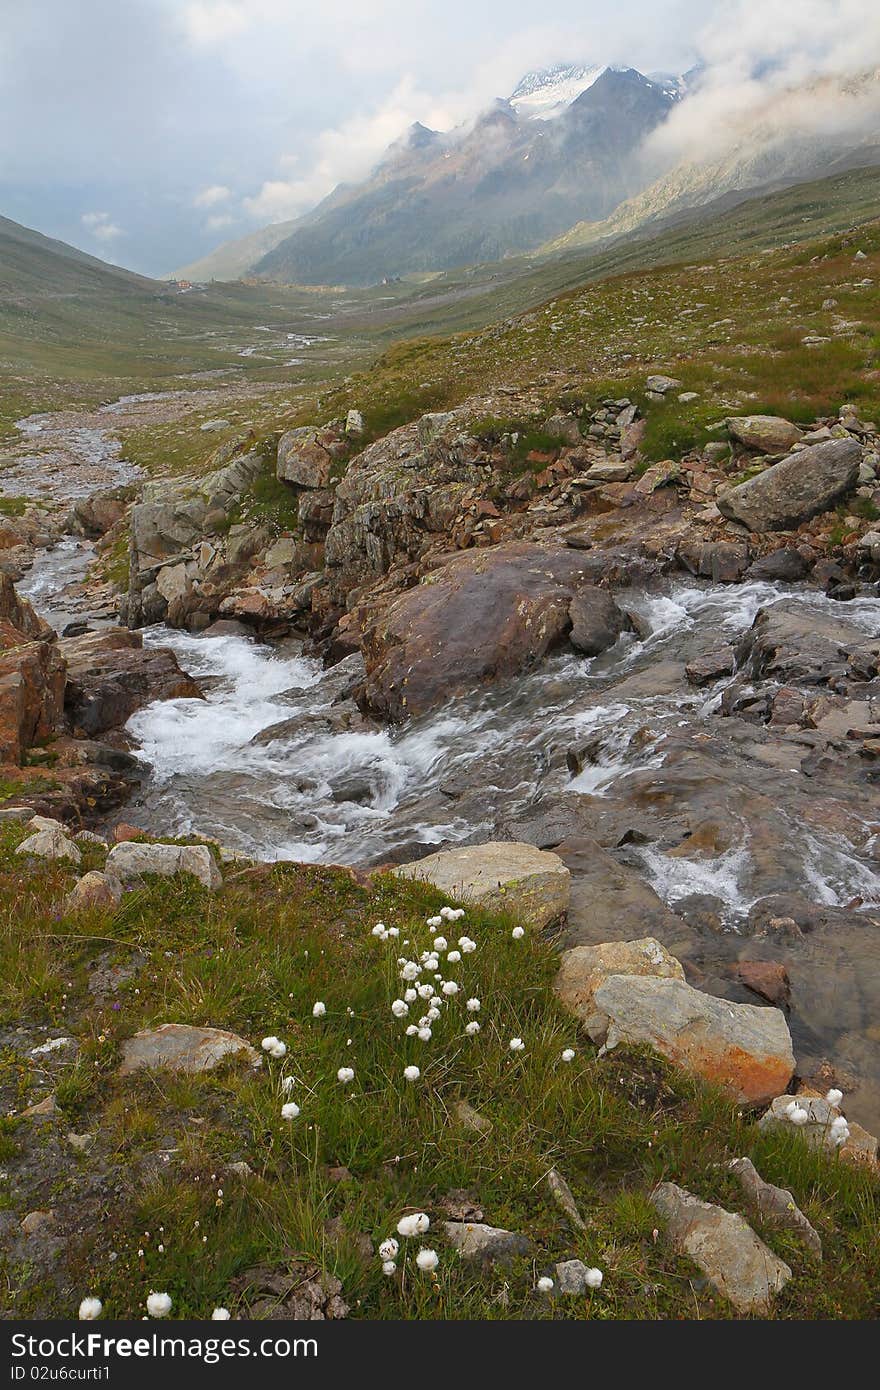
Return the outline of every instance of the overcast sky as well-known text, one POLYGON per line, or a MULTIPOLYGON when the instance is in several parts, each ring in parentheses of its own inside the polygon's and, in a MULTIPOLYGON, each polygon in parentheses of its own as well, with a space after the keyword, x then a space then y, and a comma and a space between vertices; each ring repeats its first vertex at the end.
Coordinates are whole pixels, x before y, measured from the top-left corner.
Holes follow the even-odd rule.
POLYGON ((609 62, 646 70, 682 71, 701 58, 720 71, 737 102, 769 65, 797 76, 832 65, 880 62, 879 0, 544 0, 258 0, 0 0, 0 213, 131 268, 159 275, 193 259, 222 241, 307 210, 341 180, 363 176, 389 142, 415 120, 443 129, 472 116, 496 96, 507 95, 525 71, 557 61, 609 62))

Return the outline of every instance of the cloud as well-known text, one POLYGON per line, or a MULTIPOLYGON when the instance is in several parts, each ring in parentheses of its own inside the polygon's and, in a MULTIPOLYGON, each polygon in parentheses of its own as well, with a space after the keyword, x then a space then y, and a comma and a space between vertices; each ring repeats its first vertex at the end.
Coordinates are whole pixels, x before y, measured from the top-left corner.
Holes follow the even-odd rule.
POLYGON ((104 211, 91 211, 82 214, 81 220, 82 224, 94 238, 104 242, 110 242, 123 234, 123 228, 113 222, 109 214, 104 211))
POLYGON ((250 20, 244 5, 235 3, 231 0, 196 0, 183 7, 182 20, 188 35, 198 44, 215 44, 240 33, 249 27, 250 20))
POLYGON ((205 226, 206 230, 213 233, 233 225, 235 220, 233 216, 229 214, 217 214, 211 216, 206 219, 205 226))
POLYGON ((193 199, 193 206, 199 208, 209 208, 228 201, 232 195, 230 190, 226 185, 216 184, 203 188, 193 199))
POLYGON ((663 164, 719 158, 757 129, 777 140, 821 134, 846 139, 874 129, 880 131, 880 12, 869 12, 863 0, 737 0, 704 25, 695 43, 704 69, 696 90, 649 139, 645 151, 663 164))

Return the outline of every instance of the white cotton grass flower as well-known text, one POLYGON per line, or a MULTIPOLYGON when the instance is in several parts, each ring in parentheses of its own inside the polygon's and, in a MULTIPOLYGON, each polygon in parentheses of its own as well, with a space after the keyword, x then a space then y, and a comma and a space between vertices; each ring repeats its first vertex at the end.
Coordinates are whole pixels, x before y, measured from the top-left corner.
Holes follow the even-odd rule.
POLYGON ((431 928, 436 930, 438 928, 442 926, 444 920, 442 916, 438 915, 426 919, 426 925, 431 928))
POLYGON ((453 950, 448 953, 446 960, 451 964, 457 964, 461 959, 461 953, 457 950, 453 950))
POLYGON ((300 1107, 295 1102, 291 1101, 282 1105, 281 1112, 281 1118, 289 1122, 295 1119, 301 1114, 300 1107))
POLYGON ((435 952, 441 952, 446 950, 448 946, 448 942, 446 937, 442 935, 439 935, 434 938, 433 947, 435 952))
POLYGON ((543 1276, 537 1280, 537 1290, 542 1293, 546 1294, 552 1292, 554 1288, 554 1283, 553 1279, 547 1276, 543 1276))
POLYGON ((398 927, 394 926, 387 928, 387 936, 390 938, 395 938, 399 937, 400 932, 398 927))
POLYGON ((830 1127, 830 1138, 835 1145, 840 1146, 847 1142, 850 1137, 850 1128, 844 1116, 837 1116, 832 1123, 830 1127))
POLYGON ((457 982, 451 980, 444 982, 441 988, 442 994, 448 996, 453 996, 458 993, 459 989, 457 982))
POLYGON ((427 1042, 431 1040, 432 1036, 432 1032, 431 1028, 427 1026, 422 1026, 417 1031, 417 1035, 420 1041, 427 1042))
POLYGON ((421 967, 419 963, 414 961, 406 961, 401 968, 400 975, 403 980, 410 982, 416 980, 421 973, 421 967))
POLYGON ((407 1036, 411 1037, 416 1036, 419 1030, 418 1025, 414 1024, 409 1024, 405 1031, 407 1036))
POLYGON ((275 1059, 281 1059, 286 1055, 287 1047, 281 1040, 271 1035, 263 1038, 261 1044, 262 1050, 275 1059))
POLYGON ((84 1297, 79 1306, 78 1313, 79 1320, 96 1320, 100 1318, 103 1310, 103 1306, 101 1300, 95 1296, 84 1297))
POLYGON ((439 1257, 437 1253, 434 1249, 423 1247, 418 1252, 416 1256, 416 1263, 419 1269, 425 1272, 433 1272, 439 1266, 439 1257))
POLYGON ((326 1014, 326 1004, 322 1001, 317 1001, 313 1004, 312 1011, 312 1016, 316 1018, 323 1018, 326 1014))
POLYGON ((480 1024, 476 1021, 470 1021, 465 1027, 465 1034, 469 1036, 474 1036, 480 1032, 480 1024))
POLYGON ((289 1094, 294 1089, 295 1083, 295 1078, 289 1075, 282 1078, 281 1083, 281 1089, 283 1094, 289 1094))
POLYGON ((575 1049, 569 1047, 562 1050, 561 1057, 564 1062, 569 1063, 576 1057, 575 1049))
POLYGON ((809 1113, 806 1109, 796 1103, 787 1108, 787 1114, 789 1119, 792 1124, 799 1127, 805 1125, 810 1118, 809 1113))
POLYGON ((392 1236, 383 1241, 379 1246, 378 1252, 381 1260, 395 1260, 399 1252, 399 1244, 392 1236))
POLYGON ((599 1268, 587 1268, 585 1278, 585 1282, 589 1288, 598 1290, 603 1282, 603 1273, 599 1268))
POLYGON ((391 1010, 393 1015, 398 1018, 405 1017, 409 1012, 409 1005, 405 1000, 397 998, 391 1003, 391 1010))
POLYGON ((418 993, 415 988, 409 987, 404 993, 403 997, 405 1002, 409 1004, 413 1003, 418 997, 418 993))
POLYGON ((442 919, 448 921, 459 921, 465 914, 464 908, 452 908, 447 906, 440 909, 440 914, 442 919))
POLYGON ((467 1000, 466 1007, 469 1012, 478 1012, 481 1007, 481 1002, 479 998, 474 997, 467 1000))
POLYGON ((379 939, 386 939, 387 935, 387 929, 383 923, 378 923, 371 929, 371 935, 379 939))
POLYGON ((520 940, 525 934, 523 927, 517 926, 512 929, 511 935, 514 940, 520 940))
POLYGON ((429 999, 434 995, 435 991, 434 986, 429 983, 424 983, 418 987, 417 994, 423 999, 429 999))
POLYGON ((525 1043, 520 1037, 513 1037, 509 1043, 509 1050, 513 1052, 521 1052, 525 1050, 525 1043))
POLYGON ((391 1277, 396 1273, 397 1267, 396 1262, 392 1259, 383 1261, 382 1266, 382 1273, 387 1277, 391 1277))
POLYGON ((343 1066, 338 1069, 337 1074, 337 1080, 343 1084, 349 1084, 354 1078, 354 1068, 343 1066))
POLYGON ((404 1078, 409 1082, 414 1082, 419 1080, 421 1074, 419 1068, 414 1065, 409 1065, 404 1070, 404 1078))
POLYGON ((146 1309, 149 1316, 153 1318, 162 1318, 168 1316, 172 1307, 172 1300, 166 1292, 150 1291, 146 1301, 146 1309))
POLYGON ((826 1093, 825 1100, 832 1106, 837 1107, 843 1099, 843 1093, 840 1089, 832 1088, 826 1093))
POLYGON ((458 945, 463 954, 470 954, 477 950, 477 943, 466 935, 458 939, 458 945))
POLYGON ((440 1010, 436 1007, 430 1008, 425 1016, 429 1024, 435 1022, 440 1016, 440 1010))
POLYGON ((397 1224, 397 1230, 398 1234, 407 1238, 426 1233, 430 1226, 430 1219, 426 1213, 418 1212, 401 1217, 397 1224))
POLYGON ((221 1321, 230 1320, 231 1316, 229 1310, 221 1306, 219 1306, 214 1308, 211 1315, 211 1320, 216 1321, 221 1321))

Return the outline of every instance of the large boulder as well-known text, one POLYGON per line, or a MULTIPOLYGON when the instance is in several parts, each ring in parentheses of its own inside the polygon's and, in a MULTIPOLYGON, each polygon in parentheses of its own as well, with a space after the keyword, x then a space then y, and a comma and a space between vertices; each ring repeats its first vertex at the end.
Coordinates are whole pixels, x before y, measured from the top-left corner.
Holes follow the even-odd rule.
POLYGON ((66 713, 74 732, 91 738, 124 725, 137 710, 156 700, 203 697, 198 684, 181 669, 173 652, 167 648, 144 647, 140 633, 121 628, 113 628, 64 640, 58 645, 67 662, 66 713))
POLYGON ((457 901, 476 904, 491 911, 506 911, 537 927, 542 927, 565 915, 568 907, 570 891, 570 874, 557 855, 518 842, 491 842, 434 854, 396 869, 397 876, 430 883, 457 901))
POLYGON ((70 861, 77 865, 82 861, 79 849, 64 833, 62 828, 37 828, 35 832, 19 844, 16 850, 17 855, 26 856, 30 855, 52 861, 70 861))
POLYGON ((126 883, 150 875, 170 877, 183 873, 191 874, 207 889, 214 890, 222 886, 222 876, 210 849, 203 845, 182 846, 166 844, 151 844, 129 841, 114 846, 107 858, 105 872, 126 883))
POLYGON ((665 1222, 666 1234, 675 1248, 692 1259, 718 1291, 741 1313, 765 1314, 769 1311, 773 1296, 781 1290, 792 1276, 792 1271, 755 1233, 742 1216, 701 1200, 688 1191, 670 1182, 663 1182, 655 1189, 649 1200, 665 1222))
MULTIPOLYGON (((363 648, 367 671, 365 698, 370 709, 394 720, 416 716, 485 682, 513 676, 538 665, 548 652, 563 643, 572 629, 571 606, 595 565, 581 553, 565 547, 553 548, 526 542, 515 542, 469 552, 456 556, 389 605, 373 628, 365 634, 363 648)), ((582 639, 593 652, 614 642, 625 620, 618 610, 620 626, 604 608, 592 625, 587 618, 596 590, 577 609, 582 639)))
POLYGON ((735 440, 749 448, 768 455, 784 454, 802 438, 803 431, 793 423, 781 417, 758 415, 729 418, 727 422, 728 431, 735 440))
POLYGON ((609 1020, 604 1044, 606 1052, 621 1043, 648 1044, 675 1064, 729 1090, 739 1101, 750 1104, 766 1103, 788 1086, 795 1068, 791 1037, 784 1015, 777 1009, 736 1003, 705 994, 678 979, 614 975, 605 980, 593 993, 593 1008, 609 1020))
POLYGON ((282 435, 278 445, 276 475, 280 481, 309 489, 325 489, 330 482, 333 463, 332 455, 321 441, 319 431, 312 427, 303 427, 290 430, 282 435))
POLYGON ((591 657, 599 654, 614 644, 624 630, 630 628, 630 621, 608 592, 591 585, 586 585, 576 591, 569 608, 569 615, 572 624, 569 636, 571 643, 584 654, 591 657))
POLYGON ((604 1036, 607 1031, 607 1017, 597 1011, 594 1002, 594 991, 611 975, 634 975, 685 980, 681 963, 651 936, 638 940, 576 946, 562 953, 554 987, 562 1003, 575 1014, 590 1035, 604 1036))
POLYGON ((815 515, 829 509, 836 500, 854 486, 858 477, 862 452, 857 440, 837 439, 798 451, 749 480, 716 496, 717 506, 723 515, 744 525, 754 532, 793 529, 815 515))
POLYGON ((150 1068, 159 1068, 189 1074, 212 1070, 227 1059, 245 1061, 256 1067, 260 1065, 260 1055, 248 1042, 232 1032, 213 1028, 174 1024, 164 1024, 154 1029, 142 1030, 122 1043, 122 1061, 118 1072, 123 1075, 150 1068))

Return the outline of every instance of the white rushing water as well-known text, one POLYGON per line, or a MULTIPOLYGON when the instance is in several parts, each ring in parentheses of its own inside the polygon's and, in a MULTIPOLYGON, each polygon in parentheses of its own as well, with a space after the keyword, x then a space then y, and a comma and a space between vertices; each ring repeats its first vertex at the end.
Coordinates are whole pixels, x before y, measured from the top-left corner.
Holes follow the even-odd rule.
MULTIPOLYGON (((612 650, 590 661, 569 651, 515 681, 457 699, 448 708, 398 728, 334 729, 331 722, 340 686, 339 674, 300 654, 295 645, 279 650, 240 636, 206 638, 155 628, 145 640, 174 647, 183 667, 206 681, 206 699, 157 702, 136 715, 128 726, 151 770, 139 803, 145 822, 171 832, 212 834, 231 847, 266 858, 368 862, 414 847, 486 837, 498 821, 524 815, 537 797, 574 792, 602 798, 619 796, 629 778, 663 770, 669 744, 718 726, 716 693, 654 678, 719 640, 732 641, 749 627, 760 608, 782 601, 811 604, 818 612, 839 613, 841 608, 820 594, 764 583, 717 587, 675 584, 666 594, 625 593, 620 600, 637 618, 641 636, 625 635, 612 650), (578 747, 588 750, 579 772, 571 773, 565 753, 578 747), (275 738, 253 744, 254 737, 285 721, 275 738)), ((670 904, 694 894, 712 894, 741 914, 764 892, 753 884, 754 852, 744 816, 738 844, 714 856, 670 857, 661 843, 633 849, 634 861, 670 904)), ((791 839, 791 879, 824 903, 880 900, 880 878, 872 864, 832 834, 803 834, 784 823, 780 832, 791 839)), ((867 598, 846 604, 846 620, 876 633, 880 604, 867 598)))

